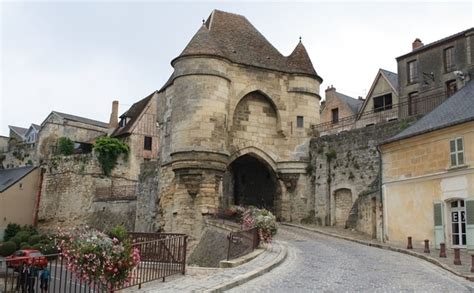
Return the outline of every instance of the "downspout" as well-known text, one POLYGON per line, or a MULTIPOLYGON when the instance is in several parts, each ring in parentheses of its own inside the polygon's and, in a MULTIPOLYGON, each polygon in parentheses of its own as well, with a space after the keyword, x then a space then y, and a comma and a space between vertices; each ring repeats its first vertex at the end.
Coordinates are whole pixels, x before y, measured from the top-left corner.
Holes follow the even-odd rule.
POLYGON ((383 176, 382 171, 383 170, 382 165, 382 154, 379 145, 378 146, 377 144, 376 149, 379 155, 379 179, 378 186, 380 194, 380 200, 382 207, 381 211, 382 217, 381 234, 381 238, 382 242, 385 242, 385 230, 384 232, 385 224, 385 216, 383 210, 384 212, 384 199, 382 185, 382 180, 383 176))
POLYGON ((44 169, 40 167, 40 176, 38 185, 38 189, 36 195, 35 206, 33 222, 33 226, 36 227, 37 227, 38 219, 39 206, 41 197, 42 186, 43 180, 44 169))

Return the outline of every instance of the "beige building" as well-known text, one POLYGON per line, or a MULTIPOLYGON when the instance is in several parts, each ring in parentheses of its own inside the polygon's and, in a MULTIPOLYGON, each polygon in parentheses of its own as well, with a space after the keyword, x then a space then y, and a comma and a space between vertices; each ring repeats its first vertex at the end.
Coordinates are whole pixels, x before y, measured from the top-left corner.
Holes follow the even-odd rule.
POLYGON ((411 126, 387 141, 380 147, 382 154, 382 185, 384 212, 384 235, 386 240, 395 242, 404 243, 409 235, 419 247, 423 240, 428 239, 437 249, 442 241, 448 246, 474 249, 474 102, 474 82, 470 82, 463 88, 430 113, 411 126))
POLYGON ((35 218, 35 208, 37 200, 39 185, 40 169, 30 166, 24 167, 0 170, 0 239, 3 239, 3 232, 9 223, 15 223, 21 225, 33 225, 35 218))
POLYGON ((206 216, 216 214, 218 210, 230 204, 252 204, 270 209, 282 220, 302 219, 311 208, 309 199, 311 191, 307 183, 306 172, 309 140, 312 134, 310 126, 319 122, 320 85, 322 80, 316 72, 301 40, 289 56, 284 56, 271 45, 244 16, 214 10, 179 56, 171 61, 174 71, 167 83, 157 93, 158 108, 157 117, 160 128, 160 174, 158 207, 159 213, 157 220, 166 231, 180 231, 199 236, 201 224, 206 216))

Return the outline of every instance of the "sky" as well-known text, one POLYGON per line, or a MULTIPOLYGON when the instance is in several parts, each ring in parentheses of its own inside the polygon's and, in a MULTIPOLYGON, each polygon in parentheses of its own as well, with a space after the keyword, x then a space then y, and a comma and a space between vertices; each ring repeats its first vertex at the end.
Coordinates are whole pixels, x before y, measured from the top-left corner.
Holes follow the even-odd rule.
POLYGON ((323 79, 321 94, 324 99, 324 89, 332 85, 340 92, 356 98, 367 94, 379 68, 397 72, 397 66, 395 58, 411 51, 411 43, 418 37, 426 44, 472 27, 474 22, 473 1, 457 2, 415 2, 411 1, 395 2, 343 2, 291 1, 269 2, 231 1, 209 2, 114 1, 50 2, 0 1, 0 135, 8 135, 8 124, 27 128, 32 123, 40 124, 52 110, 108 122, 113 100, 120 100, 120 113, 125 111, 134 103, 161 87, 173 71, 169 61, 179 55, 214 8, 243 15, 285 56, 290 54, 301 37, 317 72, 323 79))

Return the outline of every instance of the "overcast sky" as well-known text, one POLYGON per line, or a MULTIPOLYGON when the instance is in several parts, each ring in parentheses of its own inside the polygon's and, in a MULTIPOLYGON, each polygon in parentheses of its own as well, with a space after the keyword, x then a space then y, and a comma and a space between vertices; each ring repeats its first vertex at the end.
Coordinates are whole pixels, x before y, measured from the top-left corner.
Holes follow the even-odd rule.
POLYGON ((52 110, 68 113, 108 122, 112 100, 119 99, 121 114, 132 104, 162 86, 172 72, 170 61, 180 53, 214 8, 244 15, 284 55, 290 54, 301 36, 317 72, 324 80, 321 89, 322 96, 327 85, 334 85, 338 91, 354 97, 365 96, 379 68, 396 72, 396 57, 410 52, 412 40, 418 37, 426 44, 473 26, 473 1, 459 2, 321 2, 193 2, 116 2, 1 2, 0 7, 0 53, 1 57, 0 100, 0 135, 8 135, 8 125, 27 127, 32 123, 41 123, 52 110))

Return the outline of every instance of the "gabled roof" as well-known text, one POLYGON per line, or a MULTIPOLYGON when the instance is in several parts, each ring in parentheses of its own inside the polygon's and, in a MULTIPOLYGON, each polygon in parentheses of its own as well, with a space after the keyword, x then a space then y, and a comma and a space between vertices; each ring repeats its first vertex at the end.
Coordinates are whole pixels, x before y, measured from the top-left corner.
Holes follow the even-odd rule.
POLYGON ((141 100, 135 103, 124 113, 119 118, 131 118, 124 127, 117 127, 111 135, 113 137, 127 135, 131 133, 133 126, 139 119, 149 103, 155 93, 155 91, 148 96, 141 100))
POLYGON ((31 166, 26 166, 24 167, 14 168, 10 169, 6 169, 0 170, 0 193, 6 190, 27 175, 37 167, 31 166))
POLYGON ((382 143, 384 144, 404 139, 418 135, 441 129, 470 121, 474 121, 474 81, 470 81, 470 82, 432 111, 423 117, 415 123, 401 132, 382 143))
POLYGON ((359 119, 361 116, 370 99, 371 98, 376 85, 380 78, 383 77, 387 82, 390 86, 395 94, 398 95, 398 87, 399 89, 398 80, 398 76, 396 73, 383 69, 380 68, 378 72, 364 101, 358 116, 359 119))
POLYGON ((82 117, 64 113, 53 111, 51 112, 63 118, 64 119, 79 122, 104 128, 108 128, 109 124, 107 123, 82 117))
POLYGON ((10 130, 11 130, 17 134, 22 137, 24 137, 24 136, 28 130, 28 128, 19 127, 15 126, 10 126, 10 125, 8 126, 10 130))
POLYGON ((202 55, 210 55, 225 58, 235 63, 259 67, 289 73, 298 73, 310 75, 318 79, 322 80, 317 74, 301 41, 290 56, 285 57, 243 16, 218 10, 214 10, 206 21, 200 28, 179 56, 172 61, 172 65, 178 59, 185 56, 202 55))
POLYGON ((353 113, 353 115, 357 114, 361 108, 363 103, 363 101, 358 99, 356 99, 338 92, 335 92, 336 96, 349 107, 349 108, 353 113))
POLYGON ((30 127, 32 127, 36 130, 40 130, 41 126, 37 124, 32 123, 30 127))
POLYGON ((457 33, 428 44, 420 47, 408 53, 403 55, 396 58, 397 62, 400 59, 413 55, 432 48, 455 39, 461 37, 470 32, 474 32, 474 27, 472 27, 468 29, 457 33))

